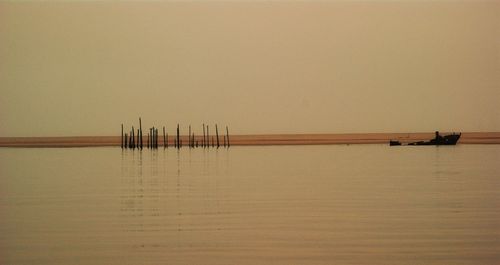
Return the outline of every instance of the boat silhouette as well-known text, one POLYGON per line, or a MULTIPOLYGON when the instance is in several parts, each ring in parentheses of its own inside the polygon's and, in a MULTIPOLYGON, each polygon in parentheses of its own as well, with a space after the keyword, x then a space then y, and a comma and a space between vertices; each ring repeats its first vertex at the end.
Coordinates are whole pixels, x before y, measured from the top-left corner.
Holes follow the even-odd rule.
MULTIPOLYGON (((428 141, 421 141, 413 142, 405 144, 406 145, 456 145, 461 136, 461 133, 455 134, 457 133, 453 133, 448 135, 441 136, 437 130, 435 133, 435 138, 428 141)), ((392 146, 398 146, 403 145, 400 141, 392 140, 391 139, 389 143, 391 147, 392 146)))

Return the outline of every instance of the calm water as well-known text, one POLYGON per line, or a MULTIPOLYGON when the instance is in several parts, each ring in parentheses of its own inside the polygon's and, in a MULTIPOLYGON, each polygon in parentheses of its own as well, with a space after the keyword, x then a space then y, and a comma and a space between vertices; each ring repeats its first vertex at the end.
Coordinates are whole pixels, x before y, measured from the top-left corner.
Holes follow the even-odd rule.
POLYGON ((235 147, 228 150, 193 150, 123 151, 117 148, 43 149, 0 149, 0 264, 500 264, 500 145, 461 145, 453 147, 390 147, 383 145, 335 145, 331 146, 235 147))

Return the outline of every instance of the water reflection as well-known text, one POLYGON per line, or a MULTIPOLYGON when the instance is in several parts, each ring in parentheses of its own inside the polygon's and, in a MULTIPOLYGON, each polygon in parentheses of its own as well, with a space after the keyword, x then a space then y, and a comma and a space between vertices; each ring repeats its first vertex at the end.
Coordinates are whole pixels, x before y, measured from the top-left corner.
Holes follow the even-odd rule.
MULTIPOLYGON (((415 258, 423 253, 429 253, 425 258, 431 260, 438 259, 442 252, 451 251, 442 242, 452 245, 452 249, 460 249, 456 242, 463 240, 472 227, 488 225, 491 220, 498 219, 498 215, 471 216, 467 208, 471 201, 470 197, 464 196, 467 170, 459 166, 460 152, 451 148, 417 149, 392 149, 372 148, 370 153, 364 153, 361 147, 341 146, 339 150, 315 147, 274 149, 258 148, 232 151, 224 150, 181 150, 171 149, 154 151, 122 153, 122 228, 130 248, 140 253, 147 253, 186 261, 186 252, 191 257, 206 257, 225 251, 243 254, 251 250, 264 255, 294 258, 307 257, 325 261, 341 257, 348 260, 359 260, 354 253, 370 253, 377 251, 397 260, 404 257, 405 253, 415 258), (396 168, 385 169, 386 160, 399 163, 396 168), (343 255, 328 254, 333 248, 343 255)), ((490 236, 480 242, 490 242, 490 236)), ((365 256, 380 257, 374 254, 365 254, 365 256)), ((257 263, 263 260, 253 257, 257 263)))
POLYGON ((82 264, 264 264, 272 262, 278 264, 333 264, 497 264, 500 259, 500 243, 498 239, 500 218, 499 164, 500 150, 499 146, 457 146, 453 148, 390 148, 384 145, 334 146, 233 147, 228 150, 176 149, 138 151, 109 148, 0 150, 0 190, 0 264, 70 264, 77 260, 82 264))
MULTIPOLYGON (((144 249, 153 248, 184 248, 192 246, 191 238, 194 234, 220 230, 219 224, 213 221, 219 213, 218 207, 219 203, 217 187, 217 176, 219 172, 219 152, 211 150, 186 150, 167 149, 163 150, 149 150, 145 152, 127 150, 122 152, 121 167, 121 219, 123 231, 129 237, 137 238, 131 247, 144 249), (211 219, 209 223, 204 222, 211 219)), ((222 151, 227 154, 227 149, 222 151)), ((204 242, 205 246, 210 242, 204 242)))

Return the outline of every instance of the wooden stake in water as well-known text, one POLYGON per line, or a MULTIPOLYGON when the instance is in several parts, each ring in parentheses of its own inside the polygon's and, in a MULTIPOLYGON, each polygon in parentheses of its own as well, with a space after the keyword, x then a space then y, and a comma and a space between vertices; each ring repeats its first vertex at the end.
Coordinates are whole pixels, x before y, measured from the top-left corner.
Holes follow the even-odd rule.
POLYGON ((164 148, 166 148, 166 137, 165 126, 163 126, 163 140, 164 148))
POLYGON ((152 132, 151 143, 152 149, 155 149, 155 136, 156 138, 155 133, 155 127, 152 127, 152 132))
POLYGON ((203 125, 203 136, 202 143, 202 147, 205 148, 205 124, 203 123, 202 127, 203 125))
POLYGON ((132 140, 133 142, 132 137, 133 139, 132 130, 129 135, 129 143, 128 144, 129 148, 132 148, 132 140))
POLYGON ((125 133, 124 138, 124 147, 126 150, 128 146, 127 143, 127 138, 128 140, 127 135, 127 133, 125 133))
POLYGON ((207 147, 210 147, 210 140, 209 129, 209 125, 207 125, 207 143, 206 141, 207 147))
POLYGON ((131 145, 132 149, 135 149, 135 137, 134 132, 134 128, 132 125, 131 136, 131 145))
POLYGON ((136 148, 139 149, 140 147, 140 140, 139 139, 140 135, 140 131, 141 130, 137 129, 137 137, 136 148))
POLYGON ((158 147, 158 136, 159 136, 158 132, 158 128, 155 129, 156 133, 155 131, 156 135, 156 139, 155 144, 157 150, 158 147))
POLYGON ((142 151, 143 148, 143 140, 142 125, 141 119, 139 116, 139 122, 140 126, 139 131, 140 147, 142 151))
POLYGON ((221 147, 220 146, 219 140, 218 129, 217 124, 215 124, 216 132, 216 134, 217 148, 221 147))
POLYGON ((228 126, 226 126, 226 130, 227 140, 227 146, 229 149, 230 145, 229 134, 228 130, 228 126))
POLYGON ((148 141, 148 148, 152 148, 152 136, 153 138, 152 128, 149 128, 148 141))
POLYGON ((223 141, 223 146, 226 147, 226 137, 224 134, 223 141))
POLYGON ((188 141, 188 145, 190 149, 191 147, 191 125, 189 125, 189 131, 188 138, 189 140, 188 141))

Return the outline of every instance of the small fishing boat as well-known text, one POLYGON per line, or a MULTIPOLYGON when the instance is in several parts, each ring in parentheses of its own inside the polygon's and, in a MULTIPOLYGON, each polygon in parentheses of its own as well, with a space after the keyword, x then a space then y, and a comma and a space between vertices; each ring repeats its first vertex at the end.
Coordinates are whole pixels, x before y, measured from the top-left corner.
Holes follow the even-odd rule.
MULTIPOLYGON (((454 133, 447 135, 441 136, 437 130, 435 133, 435 138, 428 141, 424 141, 412 142, 404 145, 456 145, 456 144, 460 138, 461 134, 461 133, 458 134, 454 133)), ((398 146, 403 145, 400 141, 392 140, 391 139, 389 143, 391 147, 392 146, 398 146)))

